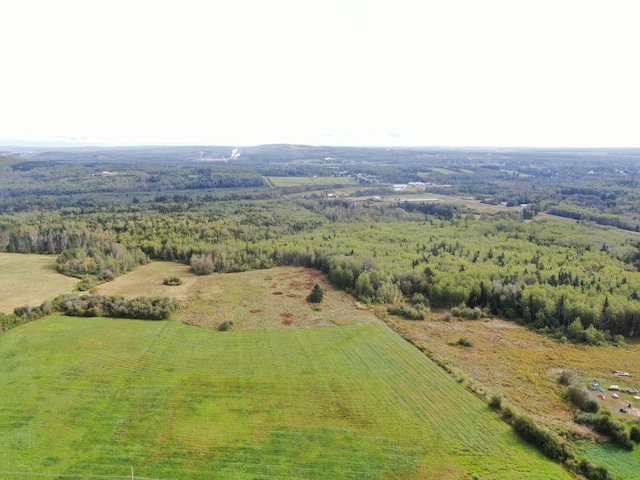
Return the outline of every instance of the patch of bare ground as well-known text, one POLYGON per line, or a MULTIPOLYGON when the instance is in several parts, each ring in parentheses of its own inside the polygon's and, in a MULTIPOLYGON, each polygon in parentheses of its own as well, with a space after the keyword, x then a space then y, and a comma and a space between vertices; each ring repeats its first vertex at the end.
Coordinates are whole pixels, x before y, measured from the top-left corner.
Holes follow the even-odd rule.
MULTIPOLYGON (((396 329, 441 362, 455 369, 468 381, 482 385, 488 392, 501 394, 506 402, 550 426, 571 425, 570 430, 575 433, 585 434, 589 431, 572 423, 573 411, 563 398, 566 389, 557 383, 557 376, 562 369, 571 369, 576 371, 586 387, 596 378, 605 389, 613 383, 623 388, 640 388, 640 349, 637 343, 622 347, 607 346, 597 347, 558 342, 529 330, 515 323, 498 319, 458 320, 445 321, 442 312, 437 312, 428 321, 411 321, 393 317, 396 329), (456 343, 462 336, 472 343, 473 347, 462 347, 456 343), (616 369, 629 372, 629 377, 615 376, 616 369)), ((614 399, 607 390, 601 399, 593 392, 593 397, 599 401, 602 408, 608 409, 622 420, 636 419, 633 415, 619 413, 620 408, 639 401, 634 399, 632 394, 618 392, 620 398, 614 399)))

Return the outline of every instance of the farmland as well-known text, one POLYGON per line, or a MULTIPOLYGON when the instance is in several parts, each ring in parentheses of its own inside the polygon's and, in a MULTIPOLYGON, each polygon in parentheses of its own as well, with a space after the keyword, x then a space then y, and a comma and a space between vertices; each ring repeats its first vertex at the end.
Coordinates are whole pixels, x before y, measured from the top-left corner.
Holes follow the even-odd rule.
POLYGON ((131 464, 139 475, 156 478, 215 478, 412 478, 464 478, 476 474, 484 478, 570 478, 561 467, 548 461, 520 441, 484 404, 386 327, 378 325, 248 332, 217 332, 176 323, 51 317, 6 332, 0 343, 2 406, 0 413, 0 471, 110 475, 127 473, 131 464))
POLYGON ((268 179, 274 187, 309 186, 321 186, 325 187, 333 185, 343 185, 348 186, 357 185, 357 180, 351 177, 336 177, 330 176, 320 177, 316 176, 308 177, 282 177, 270 176, 268 179))
POLYGON ((30 305, 34 306, 54 297, 58 294, 71 291, 78 282, 75 278, 63 276, 56 271, 56 256, 34 255, 20 255, 0 253, 0 307, 0 313, 11 311, 15 308, 30 305))

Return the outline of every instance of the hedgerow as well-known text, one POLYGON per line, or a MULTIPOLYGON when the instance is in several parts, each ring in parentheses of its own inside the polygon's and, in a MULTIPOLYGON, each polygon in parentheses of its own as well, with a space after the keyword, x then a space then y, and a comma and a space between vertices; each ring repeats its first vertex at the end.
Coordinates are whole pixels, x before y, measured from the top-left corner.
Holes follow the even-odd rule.
POLYGON ((128 299, 118 296, 88 295, 67 294, 56 297, 53 303, 56 310, 71 316, 82 316, 86 317, 101 316, 124 318, 155 320, 168 319, 172 312, 176 310, 178 304, 176 300, 165 297, 157 297, 153 298, 143 297, 128 299))

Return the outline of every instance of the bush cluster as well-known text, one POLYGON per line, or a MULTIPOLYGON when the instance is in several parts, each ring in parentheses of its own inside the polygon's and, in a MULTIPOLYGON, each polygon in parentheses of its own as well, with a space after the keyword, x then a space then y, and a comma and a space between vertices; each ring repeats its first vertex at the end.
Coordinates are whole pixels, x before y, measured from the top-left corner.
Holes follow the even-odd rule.
POLYGON ((596 413, 599 409, 599 404, 591 395, 589 391, 583 386, 573 384, 568 387, 567 396, 570 402, 584 412, 596 413))
POLYGON ((193 272, 197 275, 208 275, 215 272, 216 270, 213 257, 211 254, 206 255, 202 254, 191 255, 190 261, 190 265, 193 272))
POLYGON ((482 309, 478 307, 470 308, 464 305, 459 307, 453 307, 451 310, 451 314, 455 317, 467 319, 472 320, 476 320, 482 317, 483 313, 482 309))
POLYGON ((163 283, 164 285, 173 286, 177 286, 182 285, 182 281, 179 277, 175 276, 171 276, 163 279, 163 283))
POLYGON ((562 370, 557 380, 559 384, 567 386, 566 399, 572 404, 584 412, 595 413, 599 410, 599 404, 593 397, 590 391, 582 385, 579 377, 574 371, 565 369, 566 370, 562 370))
POLYGON ((410 320, 424 320, 426 315, 424 309, 419 309, 413 306, 405 305, 394 305, 387 308, 388 314, 401 316, 410 320))
POLYGON ((596 465, 590 462, 585 459, 582 459, 575 470, 589 480, 613 480, 613 477, 609 474, 608 470, 604 467, 596 465))
POLYGON ((0 331, 6 331, 18 326, 43 317, 52 313, 53 313, 53 304, 49 301, 45 301, 41 305, 36 307, 24 306, 15 308, 13 312, 8 314, 4 314, 0 313, 0 331))
POLYGON ((70 316, 82 316, 86 317, 103 316, 119 318, 125 318, 155 320, 161 320, 168 319, 173 311, 177 308, 177 301, 166 297, 158 297, 154 298, 140 297, 129 299, 117 296, 89 295, 65 294, 57 297, 54 301, 54 309, 70 316))
POLYGON ((548 457, 556 461, 565 462, 574 456, 568 449, 567 445, 561 441, 551 433, 539 427, 531 418, 524 416, 516 416, 513 421, 512 425, 515 432, 522 438, 538 448, 548 457))
POLYGON ((627 450, 633 450, 634 444, 631 439, 630 433, 626 431, 625 426, 621 423, 614 420, 609 412, 605 412, 599 415, 591 414, 580 414, 576 415, 575 420, 578 423, 591 426, 596 432, 609 437, 613 443, 627 450))
POLYGON ((605 344, 607 341, 605 333, 596 329, 594 325, 590 325, 585 329, 582 324, 581 320, 578 318, 569 325, 566 330, 566 336, 574 342, 583 343, 590 345, 595 345, 597 346, 605 344))
MULTIPOLYGON (((570 447, 553 433, 542 428, 536 424, 534 420, 527 416, 517 415, 511 407, 504 404, 502 397, 495 393, 488 400, 489 407, 501 413, 503 419, 512 426, 517 435, 537 448, 548 457, 563 464, 570 470, 589 480, 611 480, 612 478, 605 467, 596 465, 584 459, 577 459, 570 447)), ((593 413, 581 413, 576 416, 586 419, 590 422, 595 422, 599 416, 593 413)), ((638 432, 640 437, 640 428, 638 432)))

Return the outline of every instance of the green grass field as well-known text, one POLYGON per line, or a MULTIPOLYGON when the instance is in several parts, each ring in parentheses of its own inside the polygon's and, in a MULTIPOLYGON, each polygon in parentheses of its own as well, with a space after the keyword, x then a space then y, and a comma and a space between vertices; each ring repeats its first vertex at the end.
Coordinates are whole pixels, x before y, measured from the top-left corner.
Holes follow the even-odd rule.
POLYGON ((156 478, 342 478, 473 478, 572 478, 559 466, 547 460, 519 440, 485 405, 387 327, 373 324, 331 328, 221 332, 170 322, 69 318, 52 316, 11 330, 0 337, 0 478, 18 478, 4 472, 98 475, 128 475, 132 465, 137 476, 156 478))
POLYGON ((9 313, 16 307, 40 305, 44 301, 52 298, 59 294, 72 291, 79 280, 74 278, 64 276, 56 271, 56 256, 46 255, 28 255, 22 254, 0 253, 0 313, 9 313))
POLYGON ((356 179, 352 177, 335 177, 331 176, 327 177, 279 177, 271 176, 267 177, 274 187, 283 187, 300 186, 315 185, 319 186, 342 185, 357 185, 358 183, 356 179))
POLYGON ((449 169, 443 168, 439 168, 433 167, 435 168, 431 168, 432 171, 443 174, 448 175, 459 175, 459 173, 455 171, 449 169))

